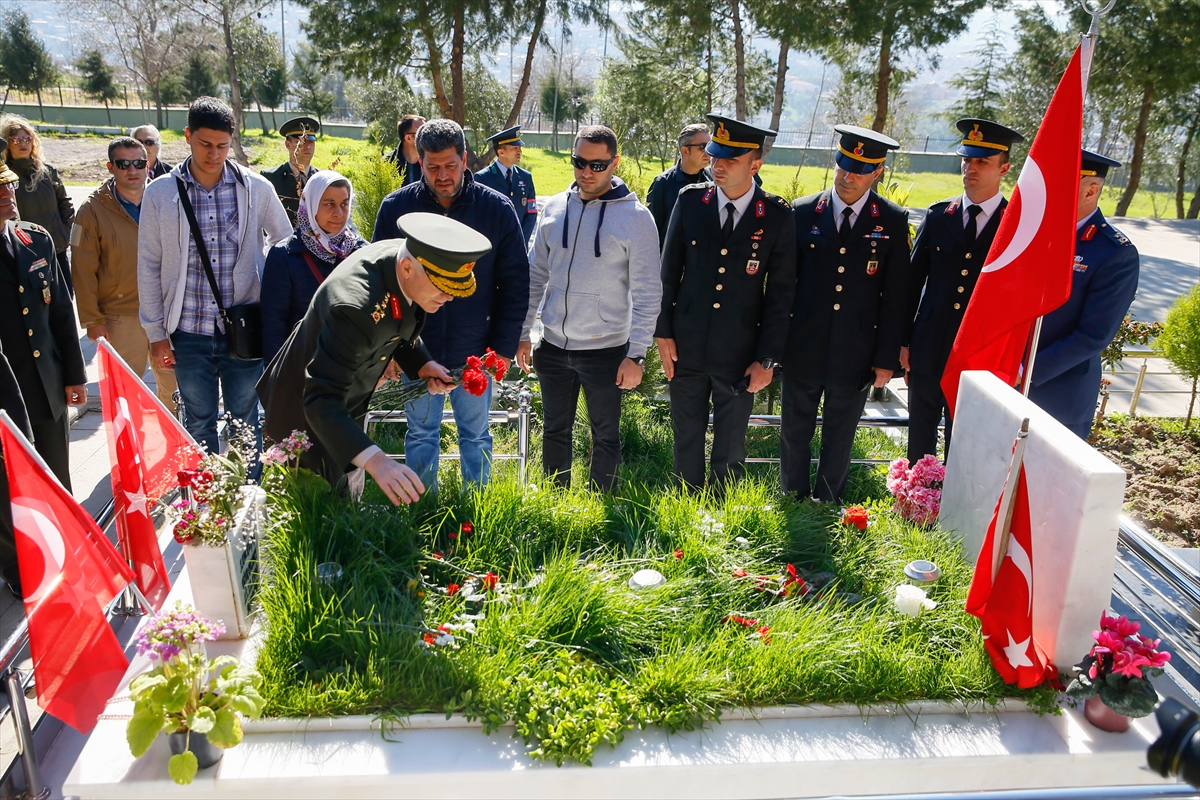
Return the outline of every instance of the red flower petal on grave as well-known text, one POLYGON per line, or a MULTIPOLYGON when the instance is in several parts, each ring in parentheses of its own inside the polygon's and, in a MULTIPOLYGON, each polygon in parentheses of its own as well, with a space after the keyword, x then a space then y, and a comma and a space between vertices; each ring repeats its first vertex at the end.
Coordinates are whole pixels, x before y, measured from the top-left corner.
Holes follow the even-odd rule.
POLYGON ((683 560, 683 549, 676 549, 673 554, 677 560, 683 560))
POLYGON ((498 583, 498 576, 493 572, 488 571, 482 579, 482 584, 484 589, 489 591, 494 590, 498 583))
POLYGON ((447 596, 454 596, 458 593, 461 588, 459 584, 455 583, 450 583, 447 587, 447 596))

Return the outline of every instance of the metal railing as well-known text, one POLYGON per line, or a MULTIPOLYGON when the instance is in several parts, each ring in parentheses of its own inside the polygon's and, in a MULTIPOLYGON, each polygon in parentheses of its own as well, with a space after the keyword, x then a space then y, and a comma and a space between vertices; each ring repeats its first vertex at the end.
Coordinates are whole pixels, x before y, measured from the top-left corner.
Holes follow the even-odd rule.
MULTIPOLYGON (((1146 376, 1172 376, 1179 377, 1177 373, 1170 370, 1161 370, 1149 371, 1147 362, 1152 359, 1163 360, 1164 356, 1152 350, 1131 350, 1124 353, 1121 363, 1128 359, 1136 359, 1141 358, 1142 362, 1137 370, 1116 370, 1106 374, 1115 375, 1136 375, 1134 389, 1108 389, 1101 395, 1131 394, 1129 414, 1135 417, 1141 396, 1145 395, 1191 394, 1191 389, 1145 389, 1144 385, 1146 376)), ((1102 413, 1107 400, 1102 400, 1102 413)))
MULTIPOLYGON (((0 724, 10 712, 14 720, 18 756, 25 782, 25 791, 23 796, 37 800, 48 798, 51 792, 42 779, 34 746, 33 734, 36 725, 32 724, 26 701, 26 693, 33 682, 33 671, 24 677, 16 667, 17 660, 29 644, 28 621, 23 616, 21 621, 0 647, 0 672, 9 701, 8 708, 0 710, 0 724)), ((101 530, 105 530, 114 519, 115 505, 113 499, 109 501, 94 518, 101 530)), ((6 782, 10 776, 15 760, 5 771, 0 784, 6 782)), ((115 613, 110 605, 109 617, 115 613)))

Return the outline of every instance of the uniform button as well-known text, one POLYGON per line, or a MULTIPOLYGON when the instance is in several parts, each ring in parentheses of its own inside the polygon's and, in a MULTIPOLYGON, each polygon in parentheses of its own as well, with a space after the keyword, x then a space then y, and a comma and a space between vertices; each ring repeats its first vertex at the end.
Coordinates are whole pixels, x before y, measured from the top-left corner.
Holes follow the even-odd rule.
POLYGON ((23 315, 27 315, 29 313, 29 309, 27 308, 23 308, 22 313, 23 315))
POLYGON ((386 356, 381 356, 380 359, 381 361, 385 361, 387 360, 387 356, 385 355, 386 356))
POLYGON ((720 307, 720 303, 714 303, 713 306, 714 309, 719 309, 720 307))
POLYGON ((397 337, 392 337, 389 341, 389 342, 393 342, 398 340, 399 338, 399 336, 395 336, 397 337))
POLYGON ((720 252, 721 255, 726 255, 728 254, 728 250, 726 248, 722 248, 720 252))
POLYGON ((19 287, 19 292, 22 293, 24 293, 25 289, 24 285, 19 287))
POLYGON ((43 278, 44 280, 44 273, 40 272, 39 271, 38 276, 39 278, 43 278))
POLYGON ((834 311, 840 310, 840 304, 834 304, 833 309, 834 311))
POLYGON ((961 273, 964 277, 965 276, 969 275, 969 271, 965 269, 961 271, 961 273))
POLYGON ((939 252, 940 252, 940 247, 935 247, 935 250, 939 252))
POLYGON ((838 268, 838 272, 840 273, 844 273, 845 269, 845 267, 843 266, 839 266, 838 268))
POLYGON ((756 241, 755 243, 752 243, 752 249, 758 249, 759 245, 756 241))
POLYGON ((972 258, 972 253, 967 253, 965 256, 966 259, 969 260, 972 258))
POLYGON ((810 243, 810 248, 814 248, 815 250, 815 244, 810 243))
POLYGON ((841 254, 845 254, 847 251, 845 247, 841 247, 839 250, 840 255, 841 254))
POLYGON ((30 329, 28 330, 28 334, 31 338, 32 337, 34 332, 32 331, 34 330, 30 329))
POLYGON ((721 291, 723 289, 723 285, 721 284, 717 284, 715 288, 716 288, 717 291, 721 291))
POLYGON ((692 240, 691 243, 693 246, 696 245, 696 240, 692 240))
POLYGON ((724 267, 720 267, 718 270, 719 273, 722 274, 726 271, 724 267))
POLYGON ((33 351, 33 356, 36 358, 40 357, 40 351, 36 350, 33 351))
POLYGON ((838 285, 834 288, 837 292, 841 292, 843 289, 844 288, 840 285, 838 285))
POLYGON ((963 286, 960 286, 956 288, 959 293, 963 293, 965 290, 965 288, 963 286))
POLYGON ((959 310, 961 307, 962 306, 958 303, 955 303, 953 307, 955 310, 959 310))

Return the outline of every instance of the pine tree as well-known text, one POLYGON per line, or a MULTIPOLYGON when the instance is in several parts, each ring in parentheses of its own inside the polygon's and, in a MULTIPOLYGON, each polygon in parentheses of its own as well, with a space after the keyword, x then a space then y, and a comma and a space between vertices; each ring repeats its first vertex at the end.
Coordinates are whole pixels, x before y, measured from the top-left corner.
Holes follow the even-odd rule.
POLYGON ((76 64, 82 75, 82 89, 85 95, 104 104, 108 118, 108 124, 112 126, 110 103, 120 98, 123 93, 123 89, 116 84, 115 69, 107 63, 99 50, 89 50, 84 52, 76 64))

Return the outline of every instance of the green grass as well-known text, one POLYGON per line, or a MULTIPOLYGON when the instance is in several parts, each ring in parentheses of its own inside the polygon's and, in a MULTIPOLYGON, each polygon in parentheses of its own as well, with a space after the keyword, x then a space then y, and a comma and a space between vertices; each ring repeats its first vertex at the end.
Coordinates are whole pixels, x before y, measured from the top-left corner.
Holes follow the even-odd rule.
MULTIPOLYGON (((418 712, 460 713, 482 721, 487 731, 514 721, 533 758, 589 762, 594 748, 644 724, 690 730, 731 707, 800 703, 869 703, 944 700, 984 705, 1015 695, 1049 704, 1050 690, 1022 694, 1003 684, 991 667, 980 639, 978 622, 961 611, 972 572, 953 540, 941 531, 916 528, 891 514, 885 501, 872 503, 872 524, 865 533, 839 525, 836 508, 781 497, 775 468, 751 467, 749 478, 723 494, 679 492, 670 485, 670 432, 663 404, 631 393, 625 401, 623 482, 615 497, 580 488, 587 431, 577 428, 576 488, 521 487, 505 464, 483 492, 461 492, 452 464, 443 467, 439 496, 404 509, 388 506, 372 483, 362 505, 296 489, 273 495, 273 517, 264 548, 264 581, 260 596, 267 635, 258 658, 269 716, 372 714, 391 719, 418 712), (915 620, 898 613, 890 601, 904 564, 915 558, 932 559, 945 573, 930 593, 940 606, 915 620), (793 563, 816 589, 806 598, 759 591, 755 576, 781 576, 793 563), (427 646, 421 637, 444 624, 475 626, 452 646, 427 646), (649 566, 666 575, 666 585, 637 593, 626 586, 632 572, 649 566), (343 565, 343 577, 330 585, 316 582, 315 566, 325 560, 343 565), (479 580, 490 571, 499 577, 498 591, 482 591, 479 580), (755 627, 721 621, 730 613, 755 619, 755 627), (475 524, 473 536, 455 536, 465 520, 475 524), (450 597, 451 582, 468 587, 450 597), (768 642, 756 630, 768 625, 768 642)), ((857 469, 848 500, 883 496, 880 470, 857 469)), ((895 453, 896 444, 877 432, 857 442, 859 452, 895 453)), ((380 443, 402 447, 400 426, 381 426, 380 443)), ((778 448, 769 436, 757 436, 751 449, 778 448)))

